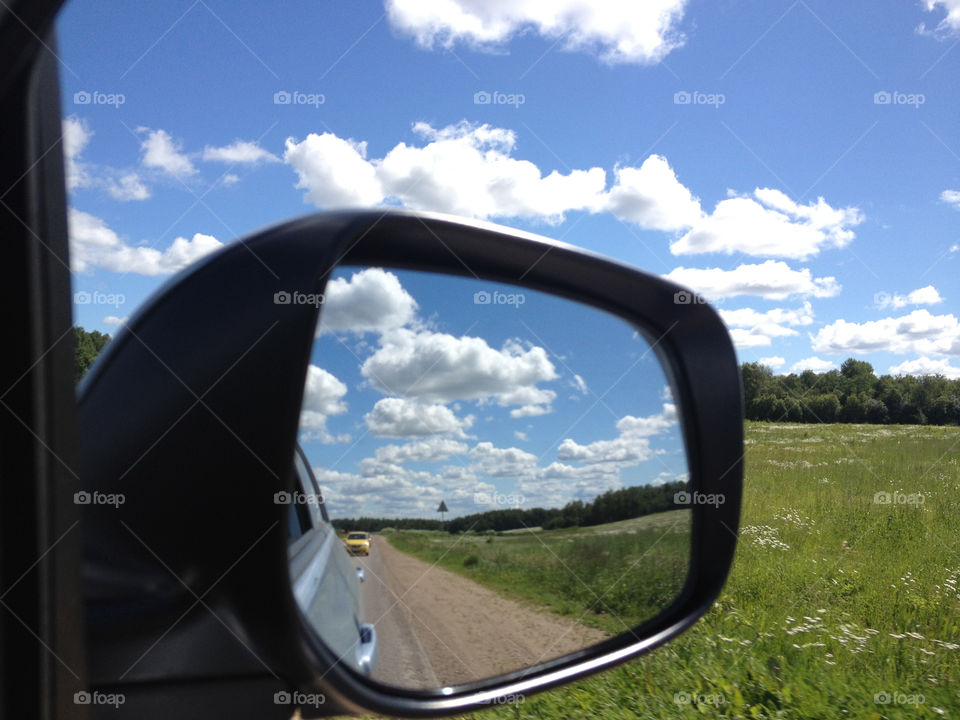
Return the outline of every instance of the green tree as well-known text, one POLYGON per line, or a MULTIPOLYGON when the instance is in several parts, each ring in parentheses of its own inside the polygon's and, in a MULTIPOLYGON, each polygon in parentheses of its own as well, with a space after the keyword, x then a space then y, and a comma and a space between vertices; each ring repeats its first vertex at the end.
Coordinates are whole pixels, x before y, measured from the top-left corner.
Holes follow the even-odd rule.
POLYGON ((872 391, 877 379, 871 364, 867 362, 848 358, 841 366, 840 371, 842 386, 845 395, 867 393, 872 391))
POLYGON ((75 382, 79 382, 96 359, 103 348, 112 337, 107 334, 103 334, 98 331, 88 332, 83 327, 75 326, 74 331, 75 382))
POLYGON ((810 397, 806 402, 805 414, 809 413, 811 416, 810 422, 814 422, 831 423, 836 422, 840 415, 841 407, 840 401, 835 393, 825 393, 810 397))

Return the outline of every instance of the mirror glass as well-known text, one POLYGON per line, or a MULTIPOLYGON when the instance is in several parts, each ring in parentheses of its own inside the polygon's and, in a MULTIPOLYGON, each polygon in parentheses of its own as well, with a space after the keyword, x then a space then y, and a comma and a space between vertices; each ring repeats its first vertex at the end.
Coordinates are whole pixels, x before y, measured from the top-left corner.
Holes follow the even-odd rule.
POLYGON ((657 615, 675 600, 688 574, 691 523, 685 447, 668 379, 650 342, 622 319, 591 307, 537 291, 473 278, 375 267, 340 266, 325 289, 304 395, 299 438, 305 464, 302 501, 291 502, 291 563, 299 602, 321 638, 351 667, 391 686, 432 690, 475 681, 539 664, 620 634, 657 615), (309 503, 312 483, 319 510, 309 503))

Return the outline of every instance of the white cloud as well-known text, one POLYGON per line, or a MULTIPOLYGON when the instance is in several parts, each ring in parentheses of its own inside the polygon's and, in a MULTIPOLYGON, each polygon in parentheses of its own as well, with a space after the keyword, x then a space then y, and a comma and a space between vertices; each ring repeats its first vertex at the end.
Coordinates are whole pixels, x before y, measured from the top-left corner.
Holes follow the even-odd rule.
POLYGON ((736 347, 741 349, 771 345, 772 338, 792 336, 799 334, 793 327, 810 325, 813 321, 814 314, 810 303, 805 301, 801 308, 794 310, 776 308, 762 313, 750 308, 734 310, 719 310, 721 317, 730 329, 730 333, 736 347))
POLYGON ((230 186, 237 183, 240 179, 238 175, 232 173, 228 173, 222 176, 221 183, 225 186, 230 186))
POLYGON ((115 272, 129 272, 147 275, 166 275, 176 272, 223 245, 213 236, 196 233, 191 240, 181 237, 176 238, 168 248, 162 251, 149 247, 128 245, 101 219, 82 211, 70 208, 68 212, 68 223, 71 266, 73 271, 84 272, 98 267, 115 272))
POLYGON ((483 476, 516 478, 535 475, 538 467, 538 459, 536 455, 517 448, 497 448, 490 442, 480 442, 468 453, 472 462, 471 471, 483 476))
POLYGON ((772 300, 781 300, 792 296, 811 297, 835 297, 842 288, 833 276, 814 278, 809 268, 795 270, 783 261, 768 260, 758 264, 742 264, 732 270, 717 268, 691 268, 679 267, 666 274, 666 278, 693 289, 707 299, 717 299, 745 295, 755 295, 772 300))
POLYGON ((308 366, 300 419, 300 427, 304 432, 300 437, 305 441, 319 440, 324 443, 345 442, 349 440, 349 435, 333 436, 326 427, 327 419, 331 416, 342 414, 347 411, 347 404, 342 401, 347 392, 347 386, 327 370, 311 364, 308 366))
POLYGON ((875 296, 877 310, 878 309, 892 308, 897 309, 910 305, 931 305, 941 303, 943 300, 938 291, 931 285, 929 285, 910 292, 906 297, 898 294, 878 293, 875 296))
POLYGON ((413 320, 418 306, 416 302, 403 287, 395 274, 379 268, 367 268, 352 274, 349 279, 342 277, 336 278, 327 284, 319 325, 319 332, 382 332, 404 326, 413 320))
POLYGON ((68 190, 89 186, 92 182, 86 165, 80 161, 79 157, 88 144, 94 133, 85 120, 72 116, 62 119, 63 147, 65 166, 66 185, 68 190))
POLYGON ((800 206, 775 189, 756 189, 752 197, 735 197, 720 202, 711 216, 702 212, 699 200, 677 178, 665 157, 651 154, 639 167, 616 166, 613 185, 606 191, 606 171, 598 167, 545 174, 536 164, 512 156, 518 140, 512 130, 463 122, 438 129, 420 121, 412 129, 424 141, 421 146, 399 143, 380 158, 367 158, 367 143, 338 137, 332 133, 310 134, 302 141, 287 138, 284 159, 298 174, 297 188, 306 190, 304 199, 325 209, 386 204, 480 218, 498 217, 536 219, 551 223, 562 222, 569 211, 607 212, 647 229, 687 233, 670 246, 675 254, 742 251, 749 254, 804 258, 818 253, 823 246, 843 246, 855 237, 851 228, 863 219, 857 208, 833 209, 821 198, 815 203, 800 206))
MULTIPOLYGON (((602 440, 582 445, 570 438, 563 439, 557 450, 557 460, 589 465, 602 463, 625 467, 639 463, 652 457, 649 437, 663 432, 677 424, 676 406, 670 403, 664 403, 661 413, 646 417, 625 416, 617 422, 618 436, 611 440, 602 440)), ((554 466, 553 471, 558 472, 562 466, 554 466)))
POLYGON ((181 145, 173 140, 167 132, 161 129, 155 130, 140 126, 137 130, 141 134, 146 133, 146 137, 141 144, 143 155, 141 161, 144 167, 161 170, 180 179, 194 175, 197 171, 189 157, 181 152, 181 145))
POLYGON ((432 404, 404 398, 389 397, 377 401, 372 410, 364 416, 367 426, 374 435, 380 437, 413 437, 451 433, 459 437, 464 437, 463 430, 473 425, 473 415, 460 419, 445 405, 437 403, 432 404))
POLYGON ((400 445, 389 444, 376 449, 374 457, 378 461, 397 465, 407 462, 435 462, 445 460, 453 456, 465 454, 469 448, 465 443, 443 437, 433 436, 424 440, 416 441, 400 445))
POLYGON ((579 392, 582 394, 587 394, 589 391, 586 381, 578 374, 574 374, 573 378, 570 384, 579 392))
POLYGON ((556 392, 535 387, 537 383, 557 379, 558 375, 545 350, 540 347, 523 347, 519 342, 509 341, 499 350, 490 347, 482 337, 457 337, 448 334, 402 328, 384 333, 380 338, 380 347, 362 364, 361 373, 378 389, 386 393, 418 398, 425 401, 482 400, 493 398, 502 406, 522 405, 515 416, 542 414, 549 411, 556 392))
POLYGON ((850 228, 862 222, 864 216, 855 208, 834 209, 821 197, 815 203, 800 205, 791 200, 782 191, 766 188, 757 188, 751 196, 734 196, 718 203, 712 214, 703 217, 690 231, 669 246, 674 255, 716 252, 729 254, 740 252, 755 256, 780 257, 803 259, 818 254, 823 247, 845 247, 855 236, 850 228))
POLYGON ((523 441, 529 440, 528 439, 528 437, 526 433, 522 431, 514 431, 514 435, 516 439, 523 441))
POLYGON ((960 355, 960 323, 953 314, 933 315, 924 308, 900 317, 892 317, 861 323, 855 323, 840 319, 822 328, 813 339, 813 349, 818 352, 856 354, 884 351, 903 354, 907 353, 928 354, 949 354, 960 355))
POLYGON ((121 317, 110 315, 112 316, 106 316, 103 320, 103 324, 110 326, 120 326, 126 323, 128 319, 128 316, 121 317))
POLYGON ((561 221, 566 211, 591 208, 604 189, 606 175, 603 169, 575 170, 566 175, 554 171, 545 176, 534 163, 510 157, 516 141, 514 132, 485 125, 477 126, 464 122, 437 130, 425 123, 415 123, 413 130, 428 143, 422 148, 399 143, 377 165, 377 173, 388 196, 411 208, 485 218, 490 216, 539 218, 552 222, 561 221))
POLYGON ((202 157, 203 161, 209 161, 233 164, 255 164, 263 162, 280 162, 279 158, 260 146, 257 142, 251 141, 236 140, 231 144, 219 147, 207 146, 203 149, 202 157))
POLYGON ((68 190, 93 187, 104 188, 113 199, 121 201, 142 200, 150 198, 150 191, 143 183, 136 172, 123 172, 108 168, 100 168, 96 175, 94 167, 79 158, 86 148, 94 134, 85 120, 70 116, 62 120, 63 144, 65 164, 65 182, 68 190))
POLYGON ((118 179, 108 179, 106 186, 109 193, 113 198, 120 201, 143 200, 149 198, 151 194, 149 190, 142 182, 136 172, 123 175, 118 179))
POLYGON ((420 46, 452 48, 458 41, 479 49, 499 47, 531 29, 549 40, 556 40, 564 50, 596 53, 604 61, 610 63, 656 63, 684 42, 677 27, 682 18, 686 0, 647 0, 635 3, 615 0, 557 0, 548 4, 531 0, 512 0, 508 2, 480 2, 476 0, 387 0, 387 12, 390 23, 396 29, 413 37, 420 46))
POLYGON ((778 369, 786 363, 785 358, 778 356, 761 357, 757 362, 774 370, 778 369))
POLYGON ((922 34, 929 34, 941 37, 945 37, 953 35, 960 31, 960 0, 924 0, 925 9, 929 12, 936 12, 941 9, 947 13, 935 28, 928 29, 924 22, 916 30, 922 34))
POLYGON ((941 201, 950 205, 956 209, 960 210, 960 191, 956 190, 948 190, 943 191, 940 196, 941 201))
POLYGON ((939 374, 951 379, 960 379, 960 367, 952 366, 948 359, 933 359, 926 357, 922 357, 907 361, 890 367, 888 373, 894 375, 934 375, 939 374))
POLYGON ((614 169, 614 183, 601 206, 620 218, 637 224, 646 229, 671 231, 687 229, 697 224, 703 215, 699 200, 680 182, 664 157, 652 154, 638 167, 618 167, 614 169))
POLYGON ((828 360, 824 360, 815 356, 796 361, 790 368, 788 372, 798 374, 807 370, 811 370, 816 373, 823 373, 837 368, 834 362, 828 360))
POLYGON ((366 143, 342 139, 331 133, 319 135, 312 133, 299 143, 290 138, 286 139, 284 159, 298 174, 296 188, 308 190, 303 198, 325 209, 372 205, 380 204, 385 196, 378 179, 375 166, 366 160, 366 143))

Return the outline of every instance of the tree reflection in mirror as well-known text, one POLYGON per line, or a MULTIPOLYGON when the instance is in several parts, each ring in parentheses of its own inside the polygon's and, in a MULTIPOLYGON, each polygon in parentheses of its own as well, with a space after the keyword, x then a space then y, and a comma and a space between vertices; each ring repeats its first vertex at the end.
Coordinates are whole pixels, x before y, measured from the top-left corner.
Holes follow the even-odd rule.
POLYGON ((344 266, 335 270, 324 294, 306 383, 299 439, 320 486, 342 553, 364 571, 354 615, 376 629, 377 656, 371 677, 386 684, 410 689, 433 689, 472 682, 543 663, 630 630, 669 607, 683 587, 688 569, 691 521, 684 442, 669 382, 650 342, 623 320, 598 309, 538 291, 473 278, 387 268, 344 266), (349 533, 369 533, 368 553, 359 552, 349 533))

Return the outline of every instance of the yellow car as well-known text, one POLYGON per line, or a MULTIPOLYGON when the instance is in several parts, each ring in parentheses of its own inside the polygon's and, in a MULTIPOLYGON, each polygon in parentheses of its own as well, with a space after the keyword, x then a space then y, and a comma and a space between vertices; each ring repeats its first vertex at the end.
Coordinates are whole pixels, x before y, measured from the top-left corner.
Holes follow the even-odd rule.
POLYGON ((369 533, 363 532, 351 532, 346 536, 345 546, 348 552, 352 555, 369 555, 371 546, 371 537, 369 533))

